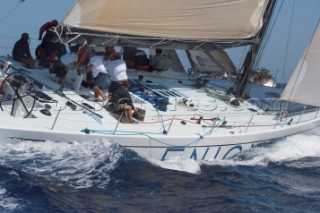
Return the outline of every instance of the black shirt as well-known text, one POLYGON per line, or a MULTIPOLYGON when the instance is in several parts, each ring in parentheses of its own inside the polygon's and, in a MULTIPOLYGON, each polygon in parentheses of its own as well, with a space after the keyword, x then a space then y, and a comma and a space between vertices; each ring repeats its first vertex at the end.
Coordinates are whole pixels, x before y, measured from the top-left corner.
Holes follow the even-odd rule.
POLYGON ((111 93, 111 98, 110 102, 117 104, 123 104, 125 103, 129 105, 134 109, 133 103, 130 95, 127 88, 125 87, 120 83, 113 81, 112 81, 109 87, 109 93, 111 93))
POLYGON ((22 38, 23 39, 18 40, 15 44, 13 50, 12 55, 15 60, 20 61, 22 57, 23 58, 32 58, 30 53, 29 44, 29 43, 22 38))

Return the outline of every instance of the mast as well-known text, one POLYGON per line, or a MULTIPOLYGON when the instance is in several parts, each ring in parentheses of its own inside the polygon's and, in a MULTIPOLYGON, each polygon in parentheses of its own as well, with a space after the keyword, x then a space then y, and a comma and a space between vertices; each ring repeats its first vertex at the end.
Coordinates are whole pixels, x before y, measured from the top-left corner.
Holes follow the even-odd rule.
POLYGON ((234 95, 237 97, 242 97, 245 95, 245 91, 249 80, 249 77, 252 71, 253 65, 260 47, 263 38, 275 6, 276 0, 270 0, 264 14, 263 20, 264 24, 259 33, 255 36, 254 41, 257 41, 252 44, 252 45, 249 51, 246 56, 246 57, 242 66, 242 72, 234 87, 234 95))

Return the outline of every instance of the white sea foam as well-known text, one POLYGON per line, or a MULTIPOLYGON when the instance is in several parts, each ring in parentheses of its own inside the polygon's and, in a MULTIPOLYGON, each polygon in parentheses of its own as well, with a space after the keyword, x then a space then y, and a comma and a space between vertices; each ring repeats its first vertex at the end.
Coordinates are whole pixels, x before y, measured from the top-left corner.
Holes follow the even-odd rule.
MULTIPOLYGON (((246 165, 244 166, 266 166, 270 162, 289 162, 301 159, 307 157, 320 157, 320 137, 316 136, 295 135, 278 141, 272 144, 267 146, 263 146, 255 147, 246 151, 242 152, 239 157, 234 158, 230 159, 209 161, 204 161, 198 162, 191 159, 187 159, 173 158, 169 160, 164 161, 150 160, 151 163, 166 169, 188 172, 189 173, 198 174, 202 171, 200 167, 202 164, 209 165, 232 166, 246 165)), ((313 166, 312 162, 309 166, 313 166)))
POLYGON ((320 137, 312 135, 308 136, 304 135, 294 135, 281 140, 277 141, 269 146, 263 146, 255 147, 246 151, 241 153, 240 156, 233 159, 221 160, 222 161, 202 162, 210 165, 216 165, 233 166, 242 165, 253 166, 257 165, 264 166, 268 164, 268 162, 289 162, 298 160, 307 157, 320 157, 320 137))
MULTIPOLYGON (((22 141, 18 143, 4 143, 0 148, 1 163, 10 166, 12 165, 19 166, 22 161, 24 166, 20 170, 45 176, 47 175, 61 181, 65 181, 72 186, 78 188, 85 188, 94 185, 101 187, 105 187, 108 183, 110 179, 108 172, 113 170, 122 154, 117 146, 111 146, 111 143, 107 141, 77 142, 70 143, 64 142, 53 142, 51 141, 41 142, 22 141)), ((288 162, 297 160, 307 157, 320 157, 320 137, 316 136, 295 135, 276 142, 268 146, 255 147, 247 151, 243 152, 242 156, 233 159, 217 160, 211 162, 203 161, 199 163, 191 159, 183 160, 178 158, 174 158, 166 161, 161 161, 151 160, 152 163, 163 168, 197 174, 201 172, 200 164, 212 165, 231 166, 243 165, 252 166, 259 165, 264 166, 271 162, 288 162)), ((300 166, 296 163, 294 166, 300 166)))
POLYGON ((20 169, 26 172, 43 176, 49 176, 58 180, 67 182, 71 187, 82 188, 90 187, 93 185, 100 187, 105 187, 109 181, 108 171, 114 170, 115 166, 122 154, 119 150, 119 147, 114 145, 107 141, 75 142, 71 143, 63 142, 55 142, 51 141, 41 142, 22 141, 18 143, 4 143, 0 148, 1 163, 10 166, 20 169))
POLYGON ((1 207, 0 209, 2 209, 6 211, 11 211, 16 209, 18 205, 17 202, 17 200, 8 196, 9 195, 6 195, 7 190, 5 188, 1 188, 1 185, 0 187, 0 207, 1 207))
POLYGON ((2 195, 6 193, 6 189, 4 188, 0 188, 0 195, 2 195))
POLYGON ((320 157, 320 137, 316 136, 295 135, 287 138, 283 140, 278 143, 274 144, 270 153, 266 153, 266 155, 270 161, 287 161, 296 160, 307 157, 320 157))
POLYGON ((201 171, 199 162, 197 162, 191 159, 183 159, 183 160, 179 158, 174 158, 165 161, 151 160, 151 164, 152 163, 163 168, 168 169, 180 171, 189 172, 187 173, 197 174, 201 171))

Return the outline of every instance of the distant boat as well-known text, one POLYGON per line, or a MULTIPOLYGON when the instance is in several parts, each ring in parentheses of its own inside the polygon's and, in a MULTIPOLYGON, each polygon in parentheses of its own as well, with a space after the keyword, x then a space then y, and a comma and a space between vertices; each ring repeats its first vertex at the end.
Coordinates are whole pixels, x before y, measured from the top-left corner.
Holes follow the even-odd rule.
POLYGON ((48 140, 56 141, 79 142, 97 140, 106 140, 132 150, 147 159, 166 160, 174 158, 202 160, 213 160, 229 158, 244 150, 248 149, 259 143, 296 134, 320 134, 320 117, 319 113, 320 99, 318 89, 320 46, 320 29, 318 25, 311 42, 279 100, 272 87, 260 91, 259 98, 247 97, 246 93, 253 62, 263 37, 276 2, 275 0, 254 1, 222 0, 196 1, 186 0, 182 1, 124 0, 110 1, 98 0, 94 1, 78 0, 60 27, 63 33, 59 34, 61 41, 69 43, 87 43, 103 46, 139 47, 144 48, 160 48, 169 52, 176 49, 213 51, 240 45, 252 45, 235 85, 228 91, 216 86, 208 79, 173 69, 159 73, 129 69, 128 73, 131 82, 130 93, 135 106, 146 113, 136 118, 135 123, 121 123, 118 115, 109 112, 104 103, 94 102, 92 89, 81 86, 82 76, 78 76, 75 71, 69 71, 68 79, 63 92, 58 91, 59 87, 55 80, 55 76, 49 73, 48 69, 41 68, 31 69, 24 68, 20 63, 6 57, 1 58, 3 79, 9 86, 4 89, 0 106, 0 139, 2 143, 24 140, 44 142, 48 140))

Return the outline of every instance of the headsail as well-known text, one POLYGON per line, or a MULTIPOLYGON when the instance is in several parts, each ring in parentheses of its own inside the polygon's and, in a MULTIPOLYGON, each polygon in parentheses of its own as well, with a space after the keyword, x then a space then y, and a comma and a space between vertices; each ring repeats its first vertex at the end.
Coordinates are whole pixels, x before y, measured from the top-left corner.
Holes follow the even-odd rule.
POLYGON ((320 106, 320 99, 319 86, 320 72, 319 67, 320 69, 320 26, 318 23, 318 26, 310 44, 296 68, 288 83, 281 96, 281 98, 300 103, 316 106, 320 106))
POLYGON ((220 49, 216 49, 211 51, 191 50, 188 50, 187 53, 192 65, 194 69, 199 71, 203 73, 214 73, 222 75, 226 73, 230 74, 231 75, 236 75, 236 68, 232 61, 225 51, 220 49))
POLYGON ((78 0, 73 8, 62 23, 67 26, 85 30, 87 32, 100 32, 100 35, 108 36, 115 39, 118 44, 128 44, 131 42, 139 42, 140 46, 168 46, 168 48, 198 49, 211 49, 218 44, 220 46, 225 47, 243 44, 253 42, 252 39, 262 27, 262 18, 269 0, 203 0, 199 1, 189 0, 173 0, 169 1, 147 0, 95 0, 94 2, 85 0, 78 0))

